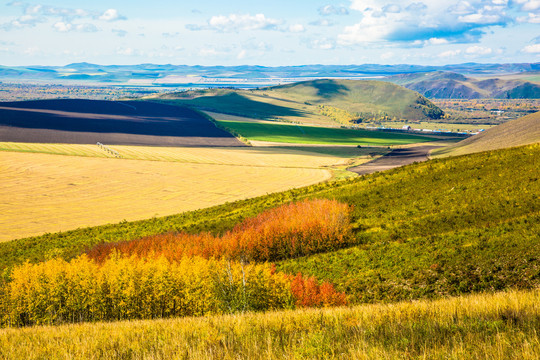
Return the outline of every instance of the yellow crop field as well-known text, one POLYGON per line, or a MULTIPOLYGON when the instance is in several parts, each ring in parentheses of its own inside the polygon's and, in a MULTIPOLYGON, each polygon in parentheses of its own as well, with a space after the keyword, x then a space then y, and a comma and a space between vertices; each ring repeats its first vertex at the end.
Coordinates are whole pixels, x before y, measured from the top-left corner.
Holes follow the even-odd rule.
MULTIPOLYGON (((316 167, 329 163, 337 157, 294 154, 274 155, 270 152, 256 151, 252 156, 248 153, 223 150, 212 157, 210 149, 192 149, 188 150, 156 148, 163 151, 151 155, 143 149, 131 149, 133 157, 185 159, 176 161, 155 161, 73 156, 60 156, 40 153, 0 152, 0 230, 0 241, 4 241, 51 232, 63 231, 82 227, 168 215, 307 185, 326 180, 332 176, 331 171, 316 167), (284 165, 278 167, 280 160, 284 165)), ((84 146, 67 145, 54 147, 58 150, 88 151, 87 156, 93 156, 94 149, 84 146)), ((46 147, 52 147, 46 144, 37 144, 46 147)))
POLYGON ((186 148, 123 146, 109 146, 122 157, 116 158, 110 153, 95 145, 10 143, 0 143, 0 230, 0 242, 8 240, 83 227, 169 215, 311 184, 329 179, 334 175, 343 176, 343 169, 354 159, 354 165, 371 159, 370 149, 345 148, 313 149, 265 147, 225 148, 186 148))
MULTIPOLYGON (((208 164, 284 167, 305 168, 317 168, 334 165, 346 164, 351 157, 359 158, 366 161, 370 159, 368 154, 380 150, 367 148, 359 149, 352 147, 338 151, 334 150, 326 154, 319 151, 315 152, 303 148, 251 147, 226 148, 168 147, 132 146, 116 146, 107 146, 118 152, 122 159, 143 160, 208 164)), ((108 158, 116 157, 95 145, 65 144, 28 143, 20 143, 0 142, 0 151, 37 153, 108 158)))

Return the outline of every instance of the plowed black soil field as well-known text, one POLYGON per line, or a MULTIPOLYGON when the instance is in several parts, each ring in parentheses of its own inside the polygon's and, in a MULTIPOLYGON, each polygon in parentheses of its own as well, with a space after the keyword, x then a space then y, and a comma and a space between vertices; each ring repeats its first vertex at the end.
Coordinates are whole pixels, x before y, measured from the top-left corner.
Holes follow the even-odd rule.
POLYGON ((218 128, 211 122, 196 112, 188 108, 148 102, 122 101, 106 101, 67 99, 46 100, 15 102, 0 102, 0 141, 7 142, 94 144, 98 142, 113 145, 181 146, 245 146, 230 134, 218 128))

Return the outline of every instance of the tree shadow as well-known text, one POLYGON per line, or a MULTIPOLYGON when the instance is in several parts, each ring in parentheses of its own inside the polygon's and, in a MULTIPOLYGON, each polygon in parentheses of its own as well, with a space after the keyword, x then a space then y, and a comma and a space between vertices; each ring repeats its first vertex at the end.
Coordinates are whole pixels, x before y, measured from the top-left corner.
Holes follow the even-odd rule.
POLYGON ((317 81, 313 81, 310 85, 317 89, 317 95, 323 98, 328 99, 334 98, 334 97, 347 95, 349 91, 348 87, 333 80, 319 80, 317 81))

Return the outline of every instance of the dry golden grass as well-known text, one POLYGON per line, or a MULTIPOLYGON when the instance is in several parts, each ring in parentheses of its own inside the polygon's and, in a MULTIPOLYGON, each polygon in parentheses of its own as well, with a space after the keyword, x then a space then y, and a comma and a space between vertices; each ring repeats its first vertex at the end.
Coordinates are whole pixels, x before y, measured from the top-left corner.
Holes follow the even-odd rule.
POLYGON ((407 302, 383 305, 366 305, 347 308, 301 310, 266 313, 192 318, 69 325, 0 330, 0 359, 270 359, 532 359, 540 359, 540 291, 534 290, 462 297, 432 301, 407 302))
POLYGON ((332 176, 331 172, 320 167, 345 160, 335 156, 276 149, 240 149, 115 147, 125 158, 119 159, 98 157, 107 155, 96 146, 84 145, 23 144, 2 144, 1 149, 20 147, 17 151, 49 152, 59 154, 87 156, 60 156, 48 154, 0 151, 0 230, 0 241, 96 225, 168 215, 307 185, 326 180, 332 176), (155 160, 162 161, 132 160, 128 158, 155 160))

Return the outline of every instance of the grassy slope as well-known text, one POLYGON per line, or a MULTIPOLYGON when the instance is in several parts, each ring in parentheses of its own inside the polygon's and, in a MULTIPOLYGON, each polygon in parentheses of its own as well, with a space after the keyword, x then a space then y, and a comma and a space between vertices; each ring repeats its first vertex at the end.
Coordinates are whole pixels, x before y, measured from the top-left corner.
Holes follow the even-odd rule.
POLYGON ((245 138, 250 140, 286 143, 315 144, 342 145, 381 146, 400 145, 433 141, 438 139, 433 137, 403 133, 348 129, 293 125, 287 125, 267 123, 260 123, 220 120, 216 119, 223 127, 231 129, 245 138))
POLYGON ((355 359, 386 359, 407 358, 450 359, 538 359, 540 344, 537 331, 540 326, 540 294, 537 290, 528 292, 512 292, 489 295, 478 295, 449 299, 385 305, 371 305, 321 310, 284 311, 262 314, 244 314, 212 317, 103 323, 17 329, 0 329, 0 357, 12 359, 132 359, 165 359, 176 358, 203 359, 293 359, 328 359, 332 358, 355 359))
POLYGON ((205 110, 265 120, 291 121, 296 122, 323 125, 336 125, 335 121, 321 115, 317 105, 327 105, 355 113, 367 112, 372 113, 385 113, 391 117, 403 118, 412 120, 427 119, 416 103, 419 95, 415 92, 387 82, 375 81, 340 80, 315 80, 286 85, 267 88, 260 90, 231 90, 219 89, 162 95, 157 98, 162 101, 192 106, 205 110))
POLYGON ((354 205, 353 222, 359 246, 350 249, 282 262, 279 267, 292 273, 303 271, 323 279, 329 279, 351 295, 351 301, 389 301, 504 289, 510 287, 530 288, 540 285, 538 226, 540 206, 537 160, 540 155, 540 144, 523 147, 431 161, 360 178, 312 186, 164 218, 85 229, 59 234, 52 234, 0 244, 0 267, 9 267, 28 259, 39 261, 56 256, 71 257, 93 244, 137 237, 174 230, 222 232, 247 217, 284 202, 307 197, 336 199, 354 205))
POLYGON ((462 155, 472 153, 488 150, 492 150, 540 142, 540 112, 537 112, 508 122, 489 129, 484 132, 464 140, 452 146, 434 151, 433 155, 437 157, 462 155))
POLYGON ((427 119, 421 110, 416 107, 417 93, 387 82, 368 80, 363 81, 353 80, 316 80, 268 88, 269 95, 283 94, 298 101, 305 101, 316 104, 333 106, 352 113, 361 112, 385 112, 391 117, 410 119, 427 119))

